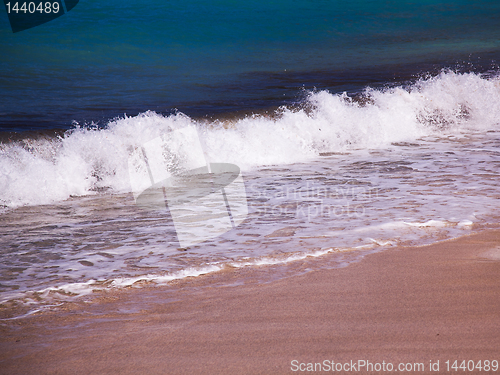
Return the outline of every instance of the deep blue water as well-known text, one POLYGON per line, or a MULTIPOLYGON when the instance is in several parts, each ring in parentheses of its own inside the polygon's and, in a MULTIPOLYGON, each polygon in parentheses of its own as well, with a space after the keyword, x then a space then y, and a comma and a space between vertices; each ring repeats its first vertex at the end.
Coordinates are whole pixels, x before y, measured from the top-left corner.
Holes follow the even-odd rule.
POLYGON ((94 121, 102 125, 115 116, 132 115, 149 110, 166 113, 178 110, 192 116, 205 116, 237 111, 254 111, 300 101, 304 89, 327 89, 333 92, 357 92, 365 87, 405 82, 427 72, 433 73, 444 67, 482 72, 495 68, 500 58, 500 4, 498 0, 459 1, 401 0, 376 1, 370 0, 344 1, 308 0, 253 1, 153 0, 147 2, 110 0, 106 1, 80 0, 79 4, 65 15, 43 25, 12 34, 5 9, 0 11, 0 127, 5 131, 14 131, 71 127, 74 120, 82 125, 94 121))

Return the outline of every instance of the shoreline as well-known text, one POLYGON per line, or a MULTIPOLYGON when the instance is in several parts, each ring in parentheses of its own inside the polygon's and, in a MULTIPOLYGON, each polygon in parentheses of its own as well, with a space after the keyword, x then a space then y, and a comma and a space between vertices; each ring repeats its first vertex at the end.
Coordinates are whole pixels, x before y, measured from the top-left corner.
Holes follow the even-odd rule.
POLYGON ((365 360, 374 363, 423 363, 426 369, 417 373, 431 373, 428 368, 440 360, 440 373, 447 373, 445 361, 500 361, 500 230, 489 230, 472 235, 421 247, 396 248, 368 255, 362 260, 343 268, 316 271, 263 284, 249 282, 243 283, 237 271, 226 271, 212 277, 175 283, 167 294, 164 288, 135 289, 107 296, 91 304, 81 304, 58 311, 0 324, 0 374, 165 374, 203 373, 234 374, 275 374, 294 373, 291 368, 306 368, 307 363, 342 362, 365 360), (222 278, 229 286, 221 287, 212 282, 222 278))

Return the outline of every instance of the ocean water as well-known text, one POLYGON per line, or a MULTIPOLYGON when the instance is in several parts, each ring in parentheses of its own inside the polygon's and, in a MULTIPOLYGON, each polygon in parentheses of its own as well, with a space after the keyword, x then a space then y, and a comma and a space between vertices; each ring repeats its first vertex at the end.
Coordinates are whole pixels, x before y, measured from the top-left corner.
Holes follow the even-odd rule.
POLYGON ((333 92, 357 92, 365 87, 412 79, 417 74, 446 67, 484 70, 496 66, 498 55, 500 4, 496 0, 414 1, 305 1, 168 1, 153 0, 148 2, 108 0, 104 2, 82 0, 70 12, 46 24, 14 34, 9 27, 6 11, 0 12, 1 59, 0 64, 0 126, 7 130, 59 128, 70 128, 75 120, 82 125, 94 122, 102 126, 115 116, 134 115, 150 110, 166 114, 178 110, 195 117, 225 113, 229 111, 249 111, 294 103, 302 99, 302 89, 327 89, 333 92))
POLYGON ((235 268, 261 268, 272 279, 288 274, 282 268, 315 258, 316 267, 345 267, 345 253, 355 256, 400 245, 423 245, 463 235, 499 224, 500 124, 500 4, 496 1, 366 1, 184 2, 81 2, 72 11, 46 24, 13 34, 5 12, 0 17, 0 298, 3 318, 17 317, 72 300, 130 286, 165 284, 172 280, 235 268))

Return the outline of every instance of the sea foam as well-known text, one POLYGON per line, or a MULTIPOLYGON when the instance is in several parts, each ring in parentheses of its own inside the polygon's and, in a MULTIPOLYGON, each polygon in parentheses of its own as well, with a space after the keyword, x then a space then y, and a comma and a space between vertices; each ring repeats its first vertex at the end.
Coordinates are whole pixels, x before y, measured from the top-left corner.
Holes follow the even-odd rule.
MULTIPOLYGON (((265 165, 287 164, 307 161, 316 158, 320 153, 343 152, 355 149, 373 149, 386 147, 392 143, 414 140, 424 136, 462 133, 498 129, 500 121, 500 80, 498 76, 486 77, 472 73, 460 74, 447 71, 433 77, 419 80, 411 85, 380 89, 365 89, 361 101, 344 94, 332 94, 326 91, 310 92, 302 104, 302 109, 280 108, 273 116, 255 115, 231 121, 198 121, 180 113, 168 116, 147 112, 134 117, 127 117, 111 120, 105 128, 76 127, 61 137, 50 139, 25 140, 0 145, 0 205, 10 208, 26 205, 50 204, 74 196, 90 195, 103 190, 119 193, 132 191, 127 160, 135 150, 145 143, 168 134, 183 134, 174 130, 190 127, 197 131, 208 162, 226 162, 238 165, 243 171, 265 165)), ((184 153, 190 150, 190 141, 171 138, 176 150, 184 149, 184 153)))

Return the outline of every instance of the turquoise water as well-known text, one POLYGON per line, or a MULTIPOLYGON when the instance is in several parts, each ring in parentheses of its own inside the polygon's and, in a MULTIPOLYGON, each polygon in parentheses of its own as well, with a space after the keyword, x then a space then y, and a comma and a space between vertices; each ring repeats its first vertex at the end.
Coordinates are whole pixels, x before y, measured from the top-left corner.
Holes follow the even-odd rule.
POLYGON ((368 85, 379 86, 392 82, 403 82, 425 72, 433 72, 443 67, 482 71, 495 67, 500 55, 500 2, 496 1, 326 1, 151 1, 147 2, 110 0, 105 2, 81 0, 75 8, 62 17, 37 27, 13 34, 8 23, 6 11, 0 11, 0 125, 3 130, 18 130, 71 127, 73 121, 83 124, 94 121, 104 126, 114 116, 134 115, 147 110, 170 113, 177 109, 194 117, 242 110, 251 111, 301 101, 304 89, 327 89, 333 92, 358 92, 368 85))

